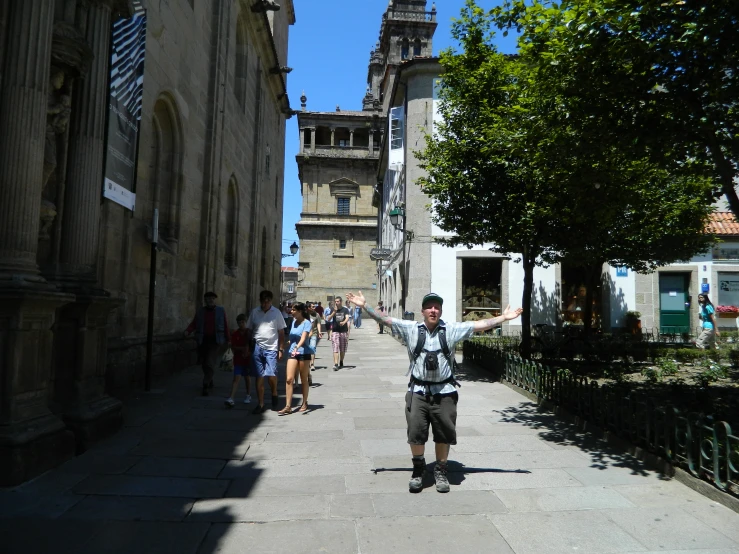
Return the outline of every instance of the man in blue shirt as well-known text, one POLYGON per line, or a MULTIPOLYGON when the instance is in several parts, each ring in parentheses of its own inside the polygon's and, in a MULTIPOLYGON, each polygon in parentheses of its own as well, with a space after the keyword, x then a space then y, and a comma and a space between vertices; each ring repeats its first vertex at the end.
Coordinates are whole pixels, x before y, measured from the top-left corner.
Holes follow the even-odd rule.
POLYGON ((423 489, 422 481, 426 466, 424 455, 430 425, 433 432, 436 458, 434 473, 437 492, 448 492, 447 463, 450 445, 456 444, 456 424, 458 396, 453 370, 453 360, 456 344, 477 332, 488 330, 506 321, 515 319, 522 313, 522 309, 511 310, 509 305, 501 316, 472 322, 446 323, 441 319, 443 299, 435 293, 428 293, 422 300, 423 323, 401 320, 379 314, 367 304, 361 291, 357 294, 347 293, 347 300, 359 307, 364 307, 368 314, 379 323, 390 326, 395 333, 401 336, 407 346, 410 363, 408 373, 410 380, 406 397, 406 414, 408 443, 412 452, 413 473, 409 483, 409 492, 419 492, 423 489), (422 350, 415 356, 421 334, 425 337, 422 350))

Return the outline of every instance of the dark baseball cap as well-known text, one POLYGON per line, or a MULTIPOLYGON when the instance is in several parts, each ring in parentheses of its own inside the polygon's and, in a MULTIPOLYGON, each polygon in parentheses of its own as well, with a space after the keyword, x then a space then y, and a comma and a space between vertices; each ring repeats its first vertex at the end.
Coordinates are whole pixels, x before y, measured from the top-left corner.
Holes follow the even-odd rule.
POLYGON ((213 298, 217 298, 217 296, 215 292, 209 291, 204 294, 204 298, 213 297, 213 298))
POLYGON ((443 298, 437 294, 432 292, 430 292, 423 297, 422 304, 422 308, 424 308, 428 302, 432 301, 436 301, 437 302, 441 305, 443 305, 443 298))

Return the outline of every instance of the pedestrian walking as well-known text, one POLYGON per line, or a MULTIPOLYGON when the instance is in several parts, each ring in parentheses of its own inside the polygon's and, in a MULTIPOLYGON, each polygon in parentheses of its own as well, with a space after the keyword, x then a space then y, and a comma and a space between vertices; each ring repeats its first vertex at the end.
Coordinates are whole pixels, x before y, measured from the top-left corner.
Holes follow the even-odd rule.
MULTIPOLYGON (((314 305, 309 311, 309 315, 311 318, 311 329, 309 337, 309 345, 312 352, 310 362, 310 372, 315 371, 315 362, 317 347, 320 340, 323 336, 322 327, 322 311, 319 305, 314 305)), ((309 385, 313 383, 309 373, 309 385)))
POLYGON ((310 359, 311 351, 309 344, 309 336, 311 329, 311 323, 306 305, 302 303, 297 303, 292 306, 293 322, 288 337, 288 354, 286 376, 286 403, 284 408, 278 412, 278 415, 289 415, 292 411, 293 384, 298 373, 302 383, 302 403, 299 412, 305 412, 308 408, 309 380, 309 373, 307 363, 310 359))
MULTIPOLYGON (((387 314, 386 308, 385 308, 382 300, 379 300, 376 309, 377 314, 381 317, 385 317, 387 314)), ((378 325, 379 329, 378 334, 384 334, 384 324, 378 321, 378 325)))
POLYGON ((353 322, 354 328, 361 328, 361 308, 355 305, 354 308, 354 313, 353 322))
POLYGON ((198 346, 198 354, 202 367, 203 374, 202 389, 202 395, 207 397, 214 384, 213 380, 215 369, 219 364, 230 343, 230 337, 225 310, 222 306, 216 306, 217 295, 210 290, 204 294, 204 306, 198 308, 192 321, 184 332, 184 336, 190 336, 194 331, 198 346))
POLYGON ((259 294, 260 306, 252 310, 246 325, 250 333, 249 340, 254 343, 252 356, 253 368, 256 379, 256 384, 258 404, 252 413, 259 414, 265 411, 264 398, 264 377, 268 379, 272 397, 272 410, 277 410, 278 395, 277 390, 277 362, 282 359, 283 352, 282 345, 284 341, 285 327, 285 321, 279 310, 272 305, 273 295, 271 291, 263 290, 259 294))
POLYGON ((331 340, 332 338, 333 318, 332 314, 333 308, 330 303, 324 310, 324 319, 326 327, 326 331, 328 335, 328 339, 331 340))
POLYGON ((337 296, 334 301, 334 306, 331 312, 330 317, 333 321, 331 338, 334 363, 333 371, 337 371, 344 366, 344 362, 345 354, 348 348, 348 336, 350 325, 350 310, 342 305, 342 298, 337 296))
POLYGON ((474 333, 487 330, 506 321, 515 319, 522 313, 522 309, 511 310, 509 305, 501 316, 473 322, 446 323, 441 319, 443 298, 433 292, 425 295, 422 301, 423 322, 408 321, 382 316, 368 305, 360 290, 357 294, 347 293, 347 299, 366 310, 369 316, 378 322, 389 326, 404 339, 411 362, 407 373, 410 377, 405 402, 405 412, 407 427, 407 439, 411 449, 413 470, 409 485, 409 492, 420 492, 423 487, 423 478, 426 468, 424 453, 430 426, 433 432, 436 460, 434 471, 437 492, 448 492, 447 464, 450 445, 456 444, 456 427, 458 395, 454 369, 454 354, 456 344, 474 333))
POLYGON ((713 349, 715 346, 715 337, 720 335, 716 320, 714 307, 707 294, 702 293, 698 295, 699 311, 699 318, 701 321, 701 332, 696 342, 696 346, 700 349, 713 349))
POLYGON ((250 359, 251 354, 249 346, 249 334, 246 328, 247 318, 245 314, 239 314, 236 319, 238 328, 233 333, 231 337, 231 348, 233 352, 233 358, 234 372, 230 396, 225 401, 226 408, 233 408, 235 398, 240 380, 243 377, 245 381, 246 393, 244 404, 251 404, 250 390, 251 386, 249 373, 250 359))

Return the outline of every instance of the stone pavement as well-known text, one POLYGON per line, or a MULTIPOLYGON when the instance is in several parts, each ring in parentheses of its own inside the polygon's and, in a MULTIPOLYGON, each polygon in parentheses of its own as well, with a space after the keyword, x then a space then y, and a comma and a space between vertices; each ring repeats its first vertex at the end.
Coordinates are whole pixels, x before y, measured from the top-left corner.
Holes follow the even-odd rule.
POLYGON ((404 399, 407 359, 404 348, 387 335, 377 335, 375 324, 366 321, 362 329, 353 330, 344 370, 332 372, 328 340, 319 345, 320 369, 313 374, 309 413, 279 417, 272 411, 257 417, 240 401, 233 410, 225 410, 222 400, 230 384, 230 373, 218 372, 213 396, 200 398, 198 368, 191 368, 159 385, 159 389, 126 401, 126 427, 118 434, 61 467, 15 489, 0 491, 0 553, 236 553, 255 550, 273 553, 373 553, 440 552, 537 554, 542 553, 638 553, 725 554, 739 552, 739 515, 680 484, 644 468, 638 461, 582 434, 547 414, 541 414, 527 398, 473 370, 466 372, 459 403, 459 441, 450 454, 452 491, 444 495, 437 493, 430 478, 422 494, 407 493, 411 462, 405 438, 404 399))

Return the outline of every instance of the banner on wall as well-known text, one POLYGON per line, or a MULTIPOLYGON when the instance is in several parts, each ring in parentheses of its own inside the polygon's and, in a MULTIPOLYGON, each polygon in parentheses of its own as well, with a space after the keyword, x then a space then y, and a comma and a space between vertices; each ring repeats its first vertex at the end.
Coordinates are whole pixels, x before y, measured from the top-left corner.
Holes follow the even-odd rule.
POLYGON ((146 38, 146 13, 139 1, 133 1, 134 13, 130 18, 120 18, 113 23, 111 37, 110 83, 108 121, 103 196, 134 212, 136 199, 135 188, 136 165, 141 116, 146 38))

